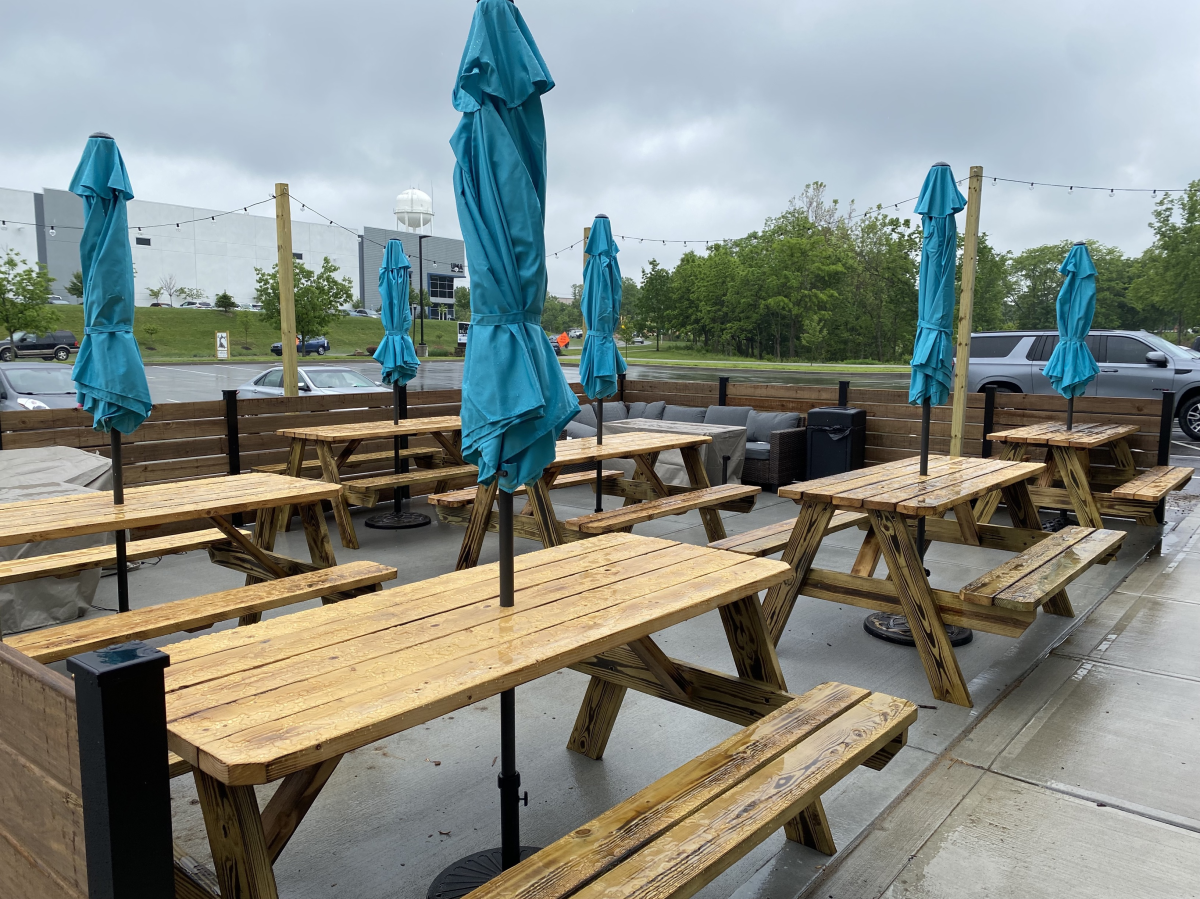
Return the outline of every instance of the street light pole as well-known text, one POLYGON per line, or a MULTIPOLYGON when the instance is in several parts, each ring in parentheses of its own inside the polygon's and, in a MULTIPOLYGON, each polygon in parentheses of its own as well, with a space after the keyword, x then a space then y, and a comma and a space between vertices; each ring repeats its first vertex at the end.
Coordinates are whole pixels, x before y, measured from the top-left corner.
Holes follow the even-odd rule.
POLYGON ((427 351, 424 335, 425 307, 425 296, 427 288, 424 277, 423 268, 423 241, 430 235, 418 235, 419 279, 419 287, 418 291, 420 310, 420 339, 419 346, 425 349, 417 354, 426 357, 427 351))

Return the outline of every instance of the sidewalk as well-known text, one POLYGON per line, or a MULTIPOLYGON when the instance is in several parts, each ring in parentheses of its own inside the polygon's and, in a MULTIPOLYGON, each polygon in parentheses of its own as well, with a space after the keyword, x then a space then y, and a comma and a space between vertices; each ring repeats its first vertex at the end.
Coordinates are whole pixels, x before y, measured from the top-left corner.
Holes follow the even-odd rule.
MULTIPOLYGON (((1145 561, 1024 679, 911 786, 855 847, 837 857, 803 896, 838 899, 965 899, 988 896, 1182 899, 1200 896, 1200 713, 1200 514, 1197 510, 1164 539, 1162 555, 1145 561)), ((737 896, 773 896, 766 884, 750 882, 737 896)))

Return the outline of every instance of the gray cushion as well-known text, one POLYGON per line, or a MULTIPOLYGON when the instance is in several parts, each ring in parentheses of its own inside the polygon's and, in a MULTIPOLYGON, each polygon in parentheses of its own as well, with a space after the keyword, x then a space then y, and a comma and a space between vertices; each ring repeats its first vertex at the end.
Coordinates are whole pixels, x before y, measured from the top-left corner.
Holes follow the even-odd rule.
POLYGON ((770 444, 767 442, 749 442, 746 444, 745 457, 749 459, 767 461, 770 455, 770 444))
POLYGON ((580 413, 573 419, 573 423, 579 424, 594 428, 596 424, 596 419, 594 409, 590 403, 584 402, 580 404, 580 413))
POLYGON ((670 405, 666 405, 661 420, 666 421, 697 423, 703 423, 706 410, 702 408, 670 405))
POLYGON ((743 427, 747 426, 748 417, 752 410, 748 407, 728 406, 720 406, 714 405, 708 407, 703 420, 703 424, 743 427))
POLYGON ((655 420, 661 420, 662 415, 665 408, 665 401, 659 401, 651 403, 638 402, 629 404, 628 409, 628 419, 655 420))
POLYGON ((771 432, 794 429, 798 426, 800 416, 799 413, 786 412, 774 413, 761 413, 751 410, 747 425, 748 429, 747 438, 748 442, 769 442, 771 432))
POLYGON ((596 436, 596 428, 590 426, 579 422, 578 420, 573 420, 566 425, 564 432, 567 437, 574 439, 596 436))
POLYGON ((628 418, 627 410, 625 404, 618 400, 612 400, 606 399, 603 404, 604 407, 603 412, 605 422, 623 421, 628 418))

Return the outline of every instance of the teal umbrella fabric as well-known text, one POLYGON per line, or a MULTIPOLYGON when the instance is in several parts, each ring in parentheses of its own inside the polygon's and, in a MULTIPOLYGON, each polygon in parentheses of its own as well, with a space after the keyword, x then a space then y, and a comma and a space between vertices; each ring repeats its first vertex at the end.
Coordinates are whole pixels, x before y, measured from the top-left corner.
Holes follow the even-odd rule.
POLYGON ((622 278, 617 258, 619 250, 613 239, 610 221, 607 216, 598 216, 593 223, 585 250, 589 257, 585 265, 582 301, 582 311, 587 331, 580 363, 580 378, 587 396, 596 399, 613 396, 618 390, 618 376, 626 371, 626 363, 618 351, 614 334, 619 323, 622 297, 622 278))
POLYGON ((450 141, 456 162, 453 178, 457 210, 471 276, 472 319, 463 375, 461 414, 464 458, 478 467, 480 484, 490 484, 503 469, 499 487, 507 492, 538 478, 554 458, 556 437, 580 409, 540 325, 547 287, 544 223, 546 204, 546 130, 540 97, 554 87, 553 79, 519 10, 510 0, 482 0, 477 4, 453 93, 453 105, 463 116, 450 141))
POLYGON ((83 199, 85 221, 80 244, 80 258, 83 284, 84 336, 73 370, 79 405, 93 415, 94 429, 106 433, 113 429, 129 435, 151 414, 152 404, 142 359, 133 331, 135 301, 133 271, 126 202, 134 197, 124 163, 115 141, 109 135, 91 135, 68 189, 83 199))
POLYGON ((381 316, 385 334, 373 356, 382 365, 382 380, 387 386, 404 385, 416 375, 420 363, 409 333, 412 323, 409 295, 411 265, 400 240, 391 238, 386 244, 378 281, 381 298, 381 316))
POLYGON ((920 404, 927 400, 934 406, 945 403, 952 388, 952 371, 954 347, 951 337, 955 302, 955 285, 957 242, 955 214, 965 208, 966 200, 958 189, 950 166, 940 162, 931 168, 922 187, 915 209, 922 216, 923 238, 918 290, 918 326, 911 363, 909 404, 920 404))
POLYGON ((1056 307, 1059 340, 1043 372, 1057 392, 1065 398, 1083 395, 1088 385, 1100 371, 1085 341, 1094 318, 1096 299, 1096 270, 1085 243, 1077 243, 1072 248, 1060 269, 1065 278, 1057 298, 1056 307))

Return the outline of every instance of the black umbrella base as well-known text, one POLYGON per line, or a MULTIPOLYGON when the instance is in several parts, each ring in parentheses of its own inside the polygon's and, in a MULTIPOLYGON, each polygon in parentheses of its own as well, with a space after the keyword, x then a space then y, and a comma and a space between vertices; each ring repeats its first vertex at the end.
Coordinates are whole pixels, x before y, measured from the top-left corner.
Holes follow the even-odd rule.
POLYGON ((368 528, 377 529, 411 529, 431 525, 431 518, 425 514, 410 512, 390 512, 380 514, 367 518, 364 523, 368 528))
MULTIPOLYGON (((906 616, 880 612, 876 612, 868 616, 864 621, 864 630, 872 636, 890 643, 906 646, 916 646, 906 616)), ((971 642, 973 638, 973 631, 963 627, 947 625, 946 631, 952 646, 957 647, 971 642)))
MULTIPOLYGON (((428 890, 427 899, 459 899, 486 883, 502 872, 502 851, 499 847, 467 856, 455 862, 442 871, 435 879, 428 890)), ((522 846, 520 859, 523 861, 540 850, 536 847, 522 846)))

